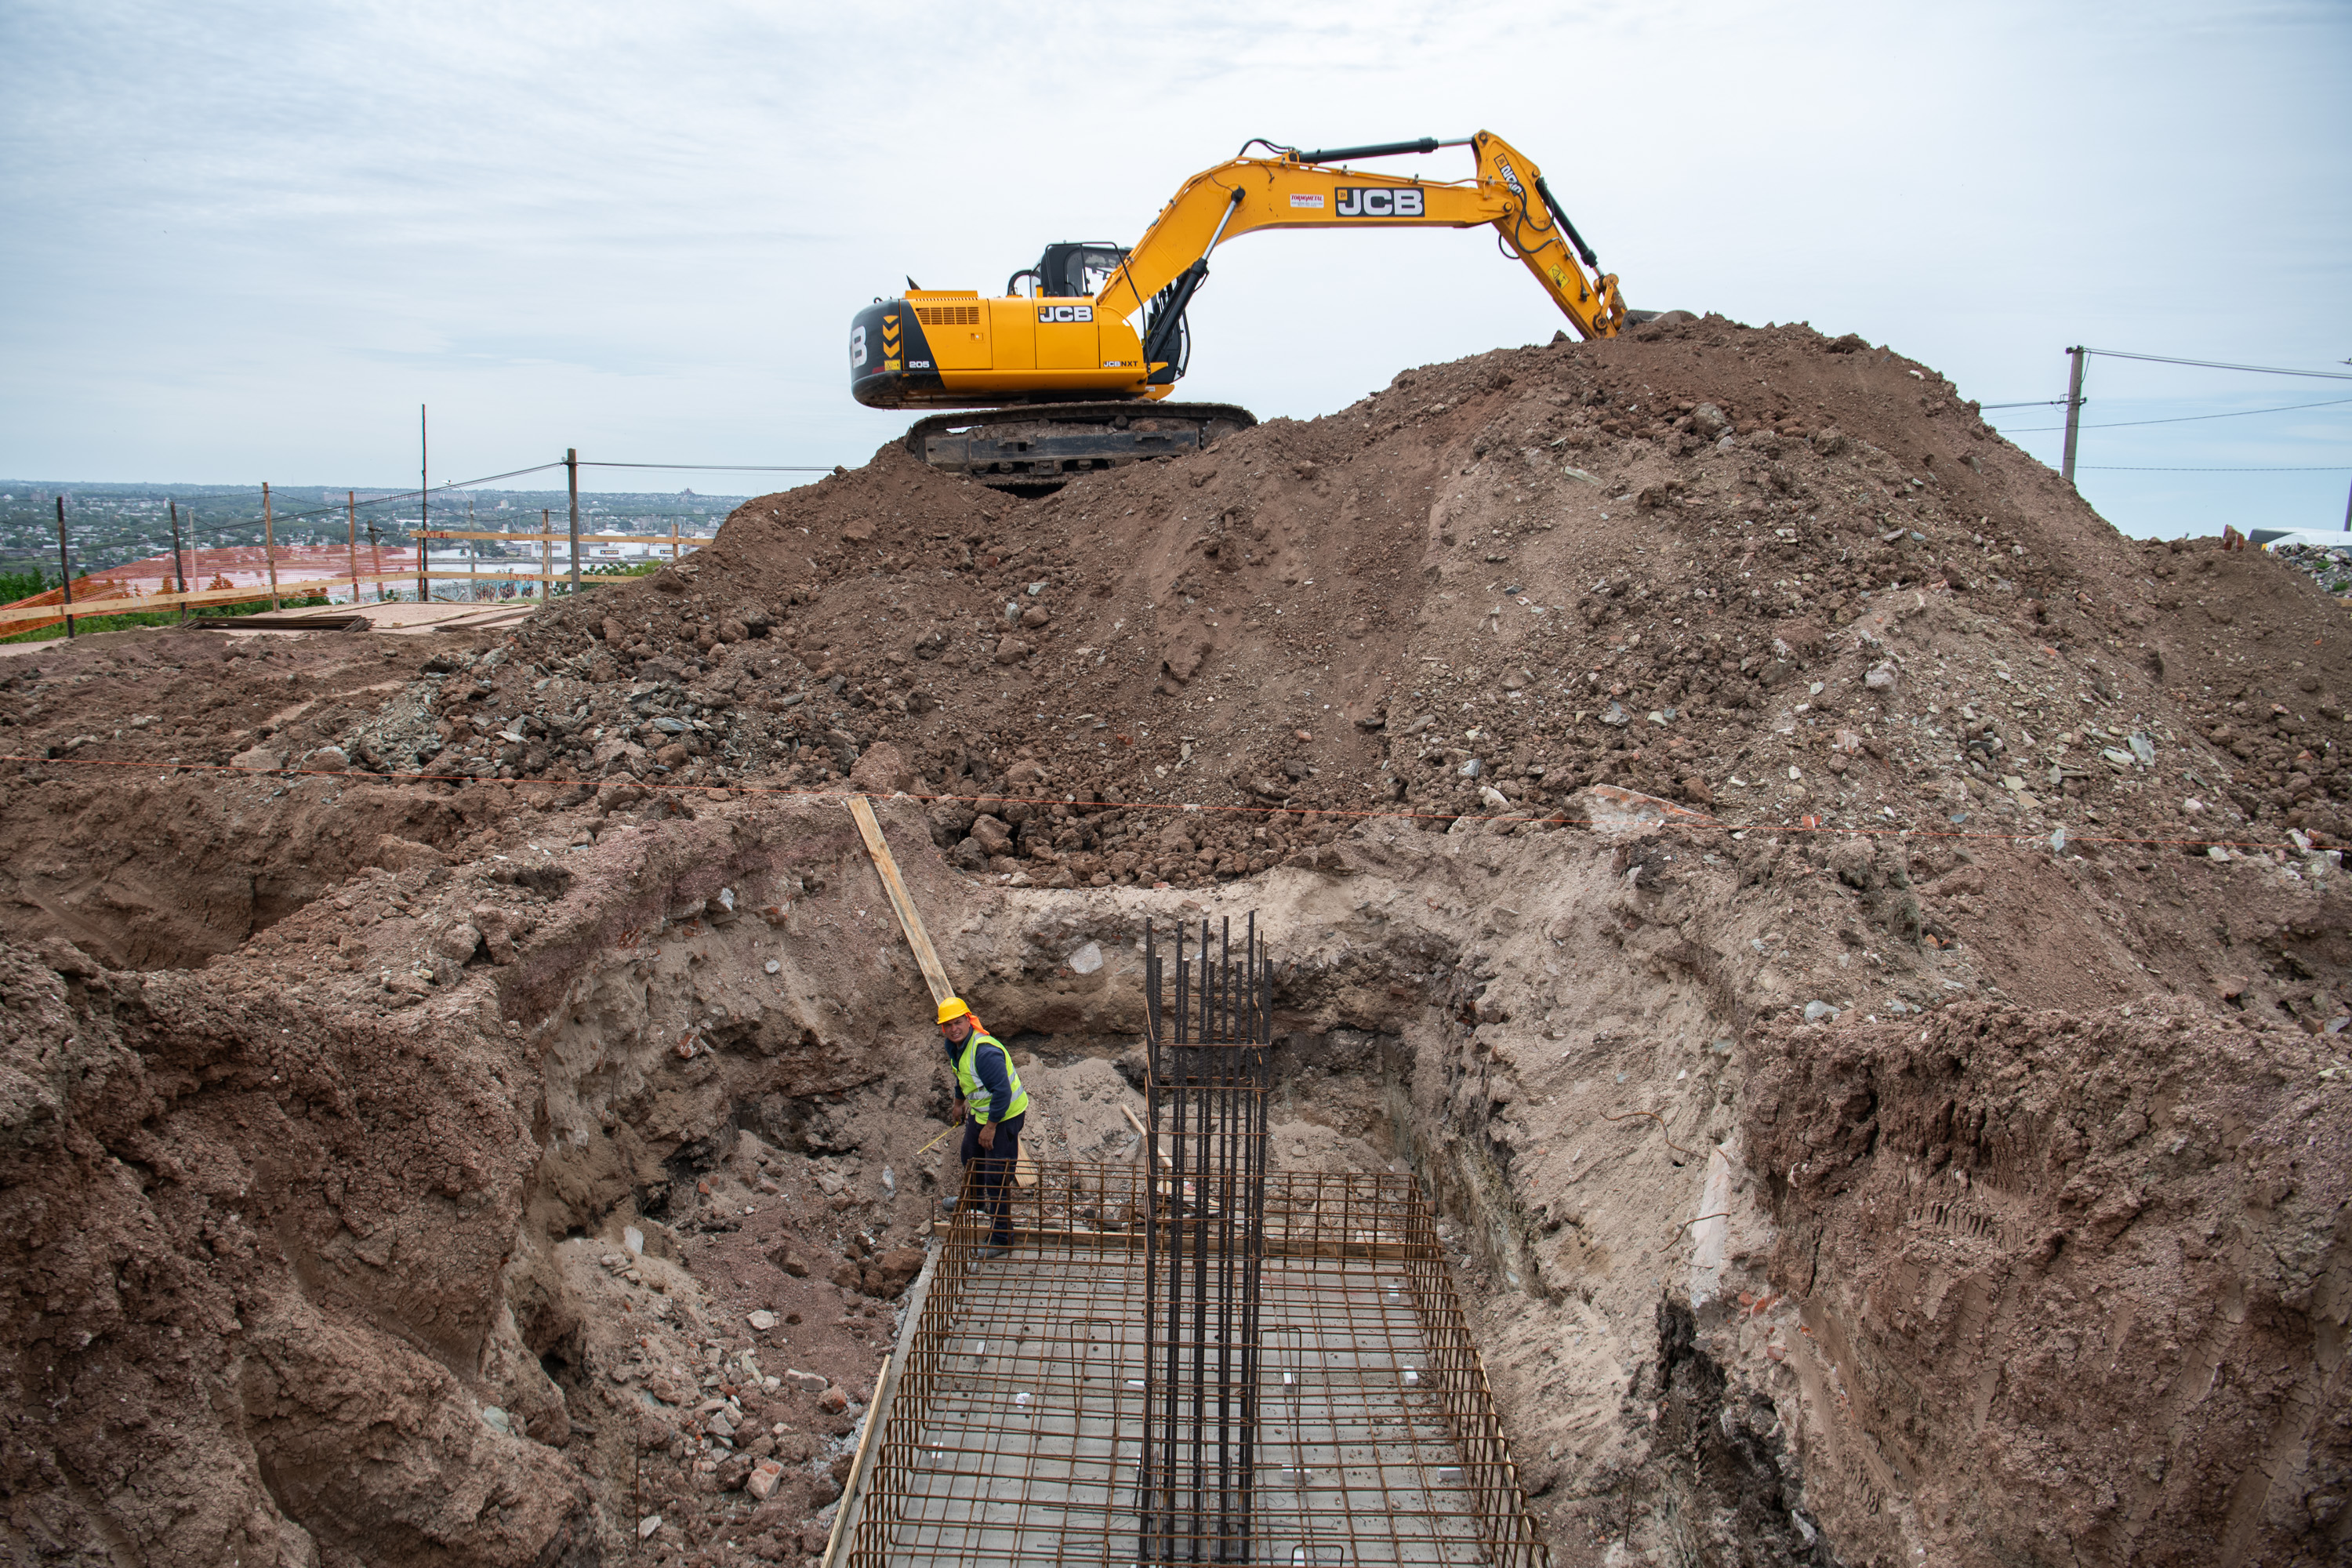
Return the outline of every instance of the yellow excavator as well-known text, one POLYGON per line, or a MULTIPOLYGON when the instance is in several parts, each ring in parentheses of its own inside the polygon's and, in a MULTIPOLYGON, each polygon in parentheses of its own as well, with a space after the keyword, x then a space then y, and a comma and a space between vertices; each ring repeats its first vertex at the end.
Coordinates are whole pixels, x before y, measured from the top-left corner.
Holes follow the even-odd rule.
POLYGON ((1613 336, 1629 319, 1614 274, 1605 274, 1531 161, 1484 130, 1465 140, 1412 142, 1304 152, 1261 140, 1186 182, 1134 247, 1087 241, 1049 245, 1036 266, 1013 274, 1003 297, 909 286, 903 298, 878 300, 854 317, 849 345, 852 395, 870 408, 981 410, 920 419, 907 435, 909 451, 935 468, 1027 494, 1046 491, 1079 474, 1193 449, 1256 421, 1245 408, 1166 402, 1190 360, 1186 310, 1208 275, 1210 256, 1223 240, 1256 229, 1494 226, 1506 250, 1524 262, 1582 339, 1613 336), (1348 163, 1458 147, 1475 150, 1475 176, 1446 183, 1348 168, 1348 163))

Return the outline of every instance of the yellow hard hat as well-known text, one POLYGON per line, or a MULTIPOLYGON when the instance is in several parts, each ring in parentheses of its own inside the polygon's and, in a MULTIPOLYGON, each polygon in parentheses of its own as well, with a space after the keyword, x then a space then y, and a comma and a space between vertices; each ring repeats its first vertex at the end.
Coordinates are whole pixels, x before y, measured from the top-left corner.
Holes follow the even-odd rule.
POLYGON ((937 1021, 941 1026, 957 1017, 970 1016, 971 1010, 960 997, 950 996, 938 1005, 937 1021))

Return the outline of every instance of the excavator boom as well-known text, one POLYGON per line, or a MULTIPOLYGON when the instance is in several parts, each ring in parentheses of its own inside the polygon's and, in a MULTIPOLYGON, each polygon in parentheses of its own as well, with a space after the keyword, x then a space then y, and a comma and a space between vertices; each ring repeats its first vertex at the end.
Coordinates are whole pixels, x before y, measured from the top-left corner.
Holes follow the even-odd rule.
POLYGON ((1494 226, 1584 339, 1615 335, 1625 315, 1613 275, 1597 274, 1597 259, 1569 223, 1534 163, 1489 132, 1467 139, 1477 158, 1477 175, 1461 182, 1431 182, 1397 174, 1349 170, 1344 161, 1459 145, 1432 141, 1228 161, 1187 181, 1104 289, 1101 304, 1131 316, 1206 257, 1222 228, 1221 242, 1257 229, 1494 226))
POLYGON ((852 395, 870 407, 1002 411, 965 420, 925 419, 909 434, 909 447, 938 466, 1015 488, 1045 487, 1077 473, 1203 443, 1218 431, 1255 423, 1245 411, 1217 405, 1153 410, 1184 373, 1189 354, 1187 311, 1218 244, 1257 229, 1493 226, 1583 339, 1613 336, 1628 318, 1614 274, 1604 274, 1532 162, 1487 131, 1457 142, 1423 141, 1311 152, 1267 145, 1267 156, 1240 155, 1188 179, 1131 250, 1096 243, 1050 246, 1037 267, 1014 275, 1033 287, 999 297, 914 288, 857 313, 850 343, 852 395), (1477 168, 1464 181, 1434 181, 1349 167, 1353 160, 1431 152, 1452 145, 1472 148, 1477 168))

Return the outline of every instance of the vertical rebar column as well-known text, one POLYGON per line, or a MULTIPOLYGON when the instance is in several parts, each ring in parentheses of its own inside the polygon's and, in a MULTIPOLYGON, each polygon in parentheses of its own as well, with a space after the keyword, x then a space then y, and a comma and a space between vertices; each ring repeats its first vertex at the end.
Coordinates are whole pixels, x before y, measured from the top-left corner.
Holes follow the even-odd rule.
POLYGON ((1249 1562, 1256 1440, 1271 978, 1252 914, 1237 954, 1228 920, 1213 940, 1205 920, 1199 930, 1197 957, 1187 957, 1185 930, 1177 931, 1172 965, 1162 961, 1156 932, 1146 931, 1148 1141, 1156 1143, 1164 1127, 1172 1157, 1164 1173, 1147 1162, 1145 1264, 1146 1415, 1138 1497, 1139 1560, 1153 1563, 1249 1562))

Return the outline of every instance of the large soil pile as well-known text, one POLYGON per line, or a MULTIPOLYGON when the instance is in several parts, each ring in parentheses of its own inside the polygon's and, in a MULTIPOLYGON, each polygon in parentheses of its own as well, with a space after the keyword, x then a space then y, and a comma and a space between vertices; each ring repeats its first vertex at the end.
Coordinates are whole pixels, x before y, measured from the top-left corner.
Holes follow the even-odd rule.
MULTIPOLYGON (((2008 826, 2072 820, 2077 834, 2170 834, 2183 823, 2171 789, 2122 788, 2187 774, 2218 823, 2278 819, 2300 804, 2322 830, 2346 657, 2335 611, 2260 559, 2131 543, 2113 532, 1922 369, 1853 341, 1709 321, 1645 329, 1648 341, 1530 349, 1404 374, 1390 391, 1310 426, 1277 420, 1194 458, 1090 479, 1030 506, 927 473, 893 447, 866 470, 741 508, 710 555, 587 626, 625 666, 729 670, 739 705, 809 693, 807 718, 758 725, 746 761, 796 737, 804 776, 827 777, 856 746, 889 739, 941 794, 984 789, 1025 754, 1047 758, 1055 794, 1354 811, 1400 803, 1435 816, 1491 811, 1490 787, 1515 803, 1552 804, 1595 779, 1717 806, 1737 820, 1938 826, 1959 815, 2008 826), (766 629, 771 649, 727 638, 766 629)), ((1202 868, 1139 845, 1132 868, 1189 881, 1202 868)), ((1266 858, 1240 823, 1215 845, 1237 862, 1266 858)))
POLYGON ((945 1107, 921 990, 831 786, 910 794, 885 814, 950 967, 999 1031, 1026 1030, 1048 1152, 1122 1157, 1142 923, 1263 910, 1286 1013, 1279 1160, 1416 1169, 1447 1213, 1528 1487, 1560 1561, 1818 1562, 2321 1561, 2344 1549, 2347 1064, 2343 608, 2264 554, 2125 541, 1924 368, 1857 341, 1706 318, 1413 371, 1355 407, 1023 500, 927 472, 902 452, 738 510, 712 550, 488 641, 133 634, 0 662, 7 949, 8 1527, 26 1555, 262 1562, 797 1561, 814 1551, 943 1168, 918 1153, 945 1107))

